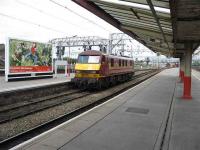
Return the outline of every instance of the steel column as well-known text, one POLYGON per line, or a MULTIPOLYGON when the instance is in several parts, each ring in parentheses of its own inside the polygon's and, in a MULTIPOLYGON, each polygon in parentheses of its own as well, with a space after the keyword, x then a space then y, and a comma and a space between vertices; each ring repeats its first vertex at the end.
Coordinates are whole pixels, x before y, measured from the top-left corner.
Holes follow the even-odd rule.
POLYGON ((185 46, 186 51, 185 56, 185 64, 184 79, 183 93, 183 97, 181 98, 186 99, 192 99, 191 92, 191 71, 192 55, 192 43, 186 43, 185 46))

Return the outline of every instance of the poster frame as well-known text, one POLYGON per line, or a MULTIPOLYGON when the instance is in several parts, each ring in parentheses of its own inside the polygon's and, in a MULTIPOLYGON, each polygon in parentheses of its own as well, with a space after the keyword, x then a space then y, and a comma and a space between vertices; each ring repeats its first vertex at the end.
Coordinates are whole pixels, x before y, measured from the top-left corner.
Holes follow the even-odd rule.
MULTIPOLYGON (((35 72, 22 72, 14 73, 10 72, 10 53, 9 44, 11 43, 9 43, 11 39, 17 40, 21 40, 27 42, 33 42, 45 44, 49 44, 53 45, 51 43, 47 42, 42 42, 34 40, 25 39, 21 38, 9 37, 6 38, 5 49, 5 80, 8 81, 9 79, 9 75, 22 75, 28 74, 32 75, 29 77, 35 77, 35 74, 41 74, 48 73, 52 74, 53 77, 53 49, 51 52, 51 57, 52 55, 51 60, 52 58, 51 63, 51 71, 35 72)), ((22 76, 20 78, 23 78, 24 77, 22 76)), ((27 77, 25 76, 24 76, 25 79, 27 77)), ((19 77, 15 77, 18 79, 19 77)), ((39 77, 39 76, 40 75, 36 76, 39 77)), ((13 76, 12 78, 14 78, 13 76)))

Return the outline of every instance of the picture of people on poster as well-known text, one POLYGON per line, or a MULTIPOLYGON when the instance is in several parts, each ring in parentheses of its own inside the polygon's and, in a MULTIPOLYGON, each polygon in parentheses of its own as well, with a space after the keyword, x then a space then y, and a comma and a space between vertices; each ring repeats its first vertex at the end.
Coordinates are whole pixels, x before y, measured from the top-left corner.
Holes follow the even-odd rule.
POLYGON ((32 44, 32 48, 31 46, 30 51, 25 57, 25 59, 28 59, 33 60, 34 65, 37 65, 38 56, 37 55, 37 45, 34 41, 32 44))
POLYGON ((51 71, 52 69, 52 46, 51 44, 36 42, 27 41, 23 40, 14 39, 10 39, 9 42, 9 68, 10 72, 14 73, 25 72, 40 72, 51 71))

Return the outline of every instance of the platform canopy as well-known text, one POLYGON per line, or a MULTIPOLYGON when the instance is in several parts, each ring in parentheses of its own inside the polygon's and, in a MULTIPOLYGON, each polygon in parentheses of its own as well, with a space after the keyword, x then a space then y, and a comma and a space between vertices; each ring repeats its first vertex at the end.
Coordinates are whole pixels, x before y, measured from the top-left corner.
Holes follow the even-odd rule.
POLYGON ((198 0, 139 0, 72 0, 75 2, 106 21, 120 30, 125 33, 132 37, 150 49, 155 52, 159 52, 167 56, 180 57, 184 54, 184 44, 190 42, 188 43, 192 43, 193 49, 194 50, 199 46, 200 38, 200 29, 199 31, 200 23, 200 1, 198 0))

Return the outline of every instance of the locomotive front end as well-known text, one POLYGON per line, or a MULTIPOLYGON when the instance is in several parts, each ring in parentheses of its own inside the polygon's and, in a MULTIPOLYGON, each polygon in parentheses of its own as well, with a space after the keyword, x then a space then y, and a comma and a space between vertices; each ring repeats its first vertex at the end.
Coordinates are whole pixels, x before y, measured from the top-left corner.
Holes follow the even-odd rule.
POLYGON ((99 54, 94 52, 94 53, 91 52, 87 53, 87 52, 79 55, 77 63, 75 66, 75 78, 73 80, 74 84, 78 87, 83 88, 87 88, 89 87, 94 88, 98 87, 98 82, 100 77, 101 78, 102 77, 100 73, 101 65, 101 55, 97 55, 99 54))

